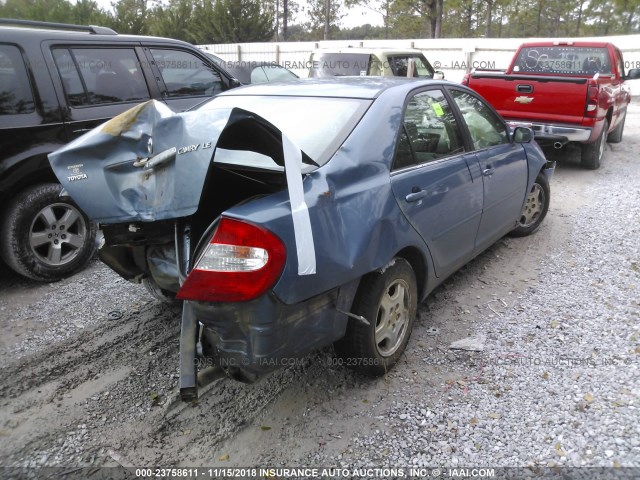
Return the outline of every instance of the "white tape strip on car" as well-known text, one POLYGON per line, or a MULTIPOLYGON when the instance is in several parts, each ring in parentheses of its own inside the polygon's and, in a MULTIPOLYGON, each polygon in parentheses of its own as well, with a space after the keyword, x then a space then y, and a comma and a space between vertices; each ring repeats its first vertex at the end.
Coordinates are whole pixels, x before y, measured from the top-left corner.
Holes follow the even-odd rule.
POLYGON ((298 275, 311 275, 316 273, 316 260, 315 249, 308 207, 305 203, 301 169, 302 163, 302 152, 289 138, 282 134, 283 149, 285 164, 285 168, 291 207, 298 262, 298 275))

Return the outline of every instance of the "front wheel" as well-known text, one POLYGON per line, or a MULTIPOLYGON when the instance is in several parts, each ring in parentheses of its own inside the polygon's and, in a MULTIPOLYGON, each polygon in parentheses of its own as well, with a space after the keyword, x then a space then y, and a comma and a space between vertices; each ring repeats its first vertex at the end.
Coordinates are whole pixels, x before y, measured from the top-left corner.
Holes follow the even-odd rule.
POLYGON ((416 279, 413 269, 407 261, 401 258, 395 258, 391 265, 380 271, 373 272, 364 276, 353 304, 352 313, 366 319, 369 324, 350 318, 345 337, 335 344, 336 352, 346 365, 369 376, 381 376, 398 362, 407 345, 416 315, 417 307, 417 290, 416 279))
POLYGON ((600 168, 602 160, 603 159, 606 145, 607 133, 610 124, 605 120, 602 130, 596 141, 593 143, 582 145, 581 158, 581 163, 584 168, 594 170, 600 168))
POLYGON ((29 187, 18 194, 8 206, 0 223, 0 255, 6 264, 18 273, 29 278, 41 281, 55 281, 70 276, 84 267, 95 252, 96 227, 69 197, 59 197, 62 187, 57 184, 42 184, 29 187))
POLYGON ((546 216, 550 203, 550 189, 548 179, 543 173, 539 173, 527 196, 520 218, 518 220, 518 226, 508 234, 515 237, 521 237, 529 235, 536 231, 546 216))

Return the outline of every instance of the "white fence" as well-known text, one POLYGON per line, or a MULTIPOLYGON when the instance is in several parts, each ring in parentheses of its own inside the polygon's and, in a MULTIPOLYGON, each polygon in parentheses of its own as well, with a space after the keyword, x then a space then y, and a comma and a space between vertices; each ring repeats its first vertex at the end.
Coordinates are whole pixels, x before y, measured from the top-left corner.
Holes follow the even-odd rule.
MULTIPOLYGON (((316 48, 331 47, 361 46, 373 48, 383 47, 400 48, 415 48, 421 50, 435 68, 444 72, 446 79, 459 82, 465 73, 473 68, 486 69, 506 69, 519 45, 525 41, 543 40, 547 41, 551 39, 514 38, 506 39, 438 39, 339 41, 226 44, 200 45, 200 47, 219 56, 224 60, 229 62, 246 61, 262 61, 275 62, 293 71, 301 77, 307 77, 310 53, 316 48)), ((625 69, 640 68, 640 35, 573 38, 564 38, 556 40, 587 40, 608 41, 619 47, 623 54, 625 63, 625 69)), ((640 80, 630 82, 633 95, 640 95, 640 80)))

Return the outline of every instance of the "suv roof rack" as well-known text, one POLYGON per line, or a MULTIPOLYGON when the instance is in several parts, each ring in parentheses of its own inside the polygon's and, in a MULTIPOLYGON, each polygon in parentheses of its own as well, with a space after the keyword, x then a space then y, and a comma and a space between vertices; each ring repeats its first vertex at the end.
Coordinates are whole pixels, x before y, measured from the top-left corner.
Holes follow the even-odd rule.
POLYGON ((70 30, 87 32, 91 34, 116 35, 118 34, 111 28, 99 26, 88 26, 69 24, 40 21, 16 19, 8 19, 2 18, 0 21, 0 25, 14 25, 21 26, 45 28, 61 30, 70 30))

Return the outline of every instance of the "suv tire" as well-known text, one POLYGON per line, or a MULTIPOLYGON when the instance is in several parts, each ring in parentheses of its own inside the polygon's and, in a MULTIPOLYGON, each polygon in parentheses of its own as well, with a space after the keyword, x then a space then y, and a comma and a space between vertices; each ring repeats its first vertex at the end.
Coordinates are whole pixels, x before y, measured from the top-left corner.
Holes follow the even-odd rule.
POLYGON ((70 276, 85 266, 94 254, 96 248, 95 241, 97 228, 68 196, 60 197, 62 187, 58 184, 48 183, 28 187, 19 193, 8 206, 0 223, 0 256, 6 264, 20 274, 32 279, 42 281, 55 281, 70 276))

